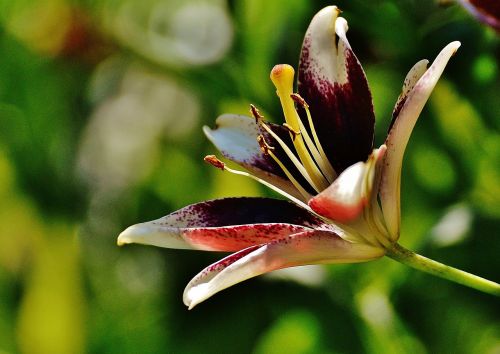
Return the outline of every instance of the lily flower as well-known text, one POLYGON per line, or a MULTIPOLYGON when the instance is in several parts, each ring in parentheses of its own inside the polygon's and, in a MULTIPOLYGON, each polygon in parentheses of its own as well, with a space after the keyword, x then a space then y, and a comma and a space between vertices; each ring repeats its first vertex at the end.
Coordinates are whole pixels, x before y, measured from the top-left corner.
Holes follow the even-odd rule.
POLYGON ((119 235, 118 244, 138 243, 172 248, 235 252, 203 270, 190 281, 184 292, 183 301, 190 309, 220 291, 244 280, 282 268, 309 264, 350 263, 369 261, 384 256, 404 253, 398 244, 400 224, 400 183, 403 154, 412 130, 429 96, 450 58, 460 46, 460 42, 452 42, 443 49, 429 68, 426 60, 419 61, 408 73, 393 112, 393 117, 385 143, 377 149, 373 148, 374 124, 375 120, 371 95, 364 72, 346 37, 348 26, 337 7, 330 5, 315 15, 305 35, 298 70, 298 92, 294 92, 294 69, 288 65, 276 65, 270 75, 281 103, 286 124, 280 125, 267 122, 255 106, 251 105, 251 117, 229 114, 218 117, 215 129, 204 128, 205 134, 226 158, 241 165, 246 171, 233 169, 213 155, 207 156, 205 161, 224 171, 255 179, 285 197, 290 201, 265 198, 229 198, 207 201, 188 206, 160 219, 131 226, 119 235))

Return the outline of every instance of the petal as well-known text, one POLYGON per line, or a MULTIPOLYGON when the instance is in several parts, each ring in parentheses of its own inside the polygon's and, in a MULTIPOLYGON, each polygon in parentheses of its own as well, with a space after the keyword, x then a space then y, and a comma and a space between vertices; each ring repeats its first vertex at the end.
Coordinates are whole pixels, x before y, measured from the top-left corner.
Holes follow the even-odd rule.
POLYGON ((500 32, 500 2, 497 0, 459 0, 459 3, 480 21, 490 26, 500 32))
POLYGON ((392 238, 397 239, 399 233, 400 207, 400 181, 403 155, 412 130, 426 102, 449 60, 459 47, 461 42, 452 42, 445 47, 439 54, 431 66, 418 80, 413 86, 407 95, 397 115, 393 120, 393 123, 386 140, 387 150, 384 166, 382 172, 380 191, 381 203, 382 208, 387 225, 392 238))
MULTIPOLYGON (((263 154, 257 140, 258 135, 264 134, 265 138, 276 150, 276 154, 285 165, 289 161, 283 157, 284 153, 277 143, 266 133, 261 130, 253 118, 239 115, 226 114, 217 118, 215 130, 205 126, 204 132, 208 138, 226 158, 239 164, 251 172, 251 174, 268 182, 299 199, 303 200, 304 198, 287 178, 281 169, 271 157, 263 154)), ((269 125, 278 135, 284 139, 290 139, 288 133, 284 128, 274 125, 269 125)), ((287 166, 293 173, 294 171, 293 167, 287 166)))
POLYGON ((375 150, 366 163, 364 162, 359 162, 349 167, 326 189, 309 201, 309 205, 314 212, 329 219, 345 224, 355 219, 360 215, 367 204, 371 201, 372 197, 377 191, 373 194, 373 189, 378 180, 378 175, 377 171, 382 164, 384 154, 386 150, 384 145, 379 149, 375 150))
POLYGON ((231 255, 207 267, 190 281, 184 292, 183 298, 184 302, 190 309, 218 292, 235 284, 256 276, 275 270, 288 267, 311 264, 338 263, 350 263, 366 261, 383 256, 383 249, 361 244, 352 243, 344 240, 332 232, 324 231, 307 231, 260 246, 253 246, 231 255))
POLYGON ((339 11, 334 5, 323 9, 314 17, 305 35, 300 59, 298 79, 298 91, 309 105, 316 131, 323 147, 334 169, 338 174, 348 167, 359 161, 365 161, 372 151, 375 119, 374 115, 371 95, 365 75, 361 65, 352 50, 346 38, 347 24, 346 20, 337 16, 339 11))
POLYGON ((204 132, 209 139, 225 157, 252 170, 257 169, 279 177, 285 176, 277 164, 269 157, 263 154, 257 142, 257 138, 261 133, 259 126, 256 124, 254 119, 247 116, 229 114, 225 114, 217 118, 216 123, 216 129, 211 129, 205 125, 204 132))
POLYGON ((312 210, 321 215, 335 221, 346 223, 356 218, 362 211, 368 200, 363 192, 363 187, 367 170, 367 165, 363 162, 359 162, 345 169, 334 182, 329 187, 313 198, 308 203, 312 210))
POLYGON ((264 198, 226 198, 194 204, 179 210, 160 219, 131 226, 121 233, 117 240, 119 245, 134 243, 148 244, 166 248, 193 249, 216 251, 236 251, 257 244, 267 243, 273 240, 283 238, 295 233, 320 227, 328 227, 316 216, 288 201, 264 198))
POLYGON ((415 85, 421 77, 426 71, 428 66, 428 60, 424 59, 416 63, 410 70, 405 78, 403 85, 402 91, 395 105, 392 115, 392 120, 388 129, 390 131, 404 104, 405 103, 409 93, 412 91, 415 85))

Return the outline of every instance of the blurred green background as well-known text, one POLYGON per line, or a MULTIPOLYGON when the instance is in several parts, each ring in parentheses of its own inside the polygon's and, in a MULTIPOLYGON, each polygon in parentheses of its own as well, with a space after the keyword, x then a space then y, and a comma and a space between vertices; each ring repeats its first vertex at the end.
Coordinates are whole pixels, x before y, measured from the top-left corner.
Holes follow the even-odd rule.
MULTIPOLYGON (((279 104, 267 75, 276 62, 296 65, 303 35, 313 14, 328 3, 321 1, 279 0, 148 0, 144 1, 122 0, 0 0, 0 353, 291 353, 500 353, 499 299, 411 270, 386 258, 365 264, 299 268, 253 279, 222 292, 189 312, 180 301, 183 289, 192 276, 221 255, 138 246, 116 247, 116 236, 125 226, 163 216, 187 204, 214 197, 272 194, 249 180, 225 174, 202 163, 203 155, 216 152, 201 133, 201 125, 212 125, 216 116, 224 112, 247 113, 249 103, 255 103, 277 122, 282 120, 279 104)), ((365 69, 372 89, 377 117, 376 144, 382 144, 394 104, 407 71, 420 58, 432 59, 449 41, 460 40, 463 45, 451 61, 418 123, 406 152, 402 190, 402 244, 432 258, 499 282, 500 257, 500 122, 499 37, 452 2, 420 1, 350 1, 336 1, 350 25, 349 40, 365 69)))

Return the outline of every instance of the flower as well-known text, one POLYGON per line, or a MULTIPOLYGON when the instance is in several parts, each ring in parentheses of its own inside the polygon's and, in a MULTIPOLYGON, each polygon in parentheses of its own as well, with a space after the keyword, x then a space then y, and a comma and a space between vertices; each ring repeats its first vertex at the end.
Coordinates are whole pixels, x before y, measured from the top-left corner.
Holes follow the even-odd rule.
POLYGON ((139 243, 171 248, 182 248, 215 251, 236 252, 204 269, 188 284, 184 293, 184 303, 191 308, 218 292, 243 280, 281 268, 310 264, 363 262, 384 256, 399 239, 400 209, 400 181, 403 154, 411 132, 426 101, 450 58, 461 44, 455 41, 444 48, 428 69, 426 60, 419 61, 408 73, 393 112, 393 117, 385 143, 377 149, 373 148, 374 124, 375 120, 371 95, 364 72, 346 37, 347 23, 336 6, 329 6, 315 15, 306 33, 302 48, 298 72, 298 93, 293 93, 294 69, 288 65, 276 65, 270 75, 282 105, 286 123, 278 125, 267 122, 255 106, 251 106, 252 117, 225 114, 218 118, 215 129, 204 127, 204 132, 225 157, 243 166, 248 172, 232 169, 212 154, 204 160, 225 171, 252 178, 268 186, 292 201, 263 198, 230 198, 208 201, 188 206, 160 219, 131 226, 119 235, 118 244, 139 243))

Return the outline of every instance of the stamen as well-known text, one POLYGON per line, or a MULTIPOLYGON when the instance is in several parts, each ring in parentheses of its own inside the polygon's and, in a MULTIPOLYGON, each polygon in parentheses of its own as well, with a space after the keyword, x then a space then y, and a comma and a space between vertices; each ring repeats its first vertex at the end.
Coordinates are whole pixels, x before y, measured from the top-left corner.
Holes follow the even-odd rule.
POLYGON ((225 163, 220 160, 214 155, 208 155, 204 157, 204 161, 219 169, 224 170, 226 166, 225 167, 225 163))
POLYGON ((261 123, 261 125, 279 144, 291 161, 299 171, 306 180, 318 193, 322 190, 329 186, 328 185, 321 189, 315 183, 310 176, 305 168, 290 149, 283 141, 280 137, 275 134, 265 123, 261 123))
POLYGON ((292 93, 290 96, 296 103, 305 108, 309 108, 309 107, 305 100, 297 93, 292 93))
POLYGON ((269 153, 269 154, 280 167, 283 171, 287 177, 292 183, 295 187, 306 199, 307 201, 310 197, 310 194, 306 191, 294 177, 286 167, 278 158, 274 153, 270 152, 269 153))
POLYGON ((303 107, 306 113, 308 120, 309 127, 315 143, 315 145, 321 157, 321 161, 323 161, 323 165, 320 167, 327 178, 331 182, 336 179, 337 175, 334 169, 326 155, 318 137, 315 129, 310 111, 309 106, 303 98, 297 93, 292 93, 291 97, 294 101, 303 107))
POLYGON ((250 105, 250 112, 255 119, 256 123, 259 124, 259 123, 264 117, 256 107, 255 105, 251 104, 250 105))
POLYGON ((269 155, 270 150, 274 150, 274 147, 271 146, 266 142, 264 137, 262 136, 264 135, 260 135, 257 137, 257 141, 261 150, 265 155, 269 155))
POLYGON ((306 144, 316 163, 319 167, 323 175, 328 181, 329 183, 333 182, 336 176, 334 174, 333 178, 329 172, 328 166, 329 162, 323 158, 312 141, 309 135, 302 122, 303 121, 299 121, 303 137, 306 144))
POLYGON ((291 126, 289 124, 285 123, 281 125, 287 129, 290 134, 291 134, 293 142, 295 140, 296 136, 301 134, 301 131, 297 131, 293 130, 291 126))
MULTIPOLYGON (((287 122, 293 131, 301 131, 300 122, 300 118, 295 108, 294 102, 290 95, 292 94, 294 75, 294 69, 288 65, 277 65, 272 69, 270 77, 277 90, 277 93, 280 99, 286 122, 287 122)), ((304 141, 300 135, 293 142, 302 164, 310 177, 321 190, 325 189, 329 184, 328 180, 323 175, 313 159, 305 145, 304 141)))
MULTIPOLYGON (((219 169, 238 175, 250 178, 262 184, 295 203, 307 210, 312 211, 310 207, 305 203, 297 198, 286 192, 274 185, 247 172, 242 171, 230 168, 226 164, 220 160, 214 155, 208 155, 203 159, 208 163, 219 169)), ((301 193, 306 201, 310 199, 311 195, 302 189, 304 193, 298 189, 301 193)))

